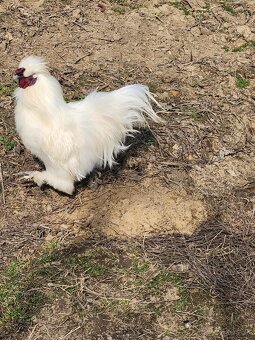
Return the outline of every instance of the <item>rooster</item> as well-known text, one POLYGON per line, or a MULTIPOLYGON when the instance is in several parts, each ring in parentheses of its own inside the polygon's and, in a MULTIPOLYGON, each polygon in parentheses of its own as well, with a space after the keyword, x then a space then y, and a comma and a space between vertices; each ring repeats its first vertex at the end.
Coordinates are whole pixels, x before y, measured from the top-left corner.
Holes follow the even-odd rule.
POLYGON ((144 114, 156 122, 162 121, 151 106, 151 102, 157 103, 147 86, 137 84, 125 86, 111 92, 92 92, 85 99, 73 102, 66 103, 64 99, 62 89, 56 78, 51 75, 43 58, 36 56, 30 56, 25 58, 20 62, 19 67, 16 71, 16 76, 19 86, 15 91, 15 118, 16 128, 26 148, 44 163, 45 171, 35 171, 19 173, 26 179, 34 181, 39 187, 45 183, 61 192, 72 195, 74 191, 74 183, 84 178, 96 167, 112 166, 118 153, 128 148, 124 144, 126 136, 131 136, 136 132, 135 127, 141 127, 147 124, 144 114))

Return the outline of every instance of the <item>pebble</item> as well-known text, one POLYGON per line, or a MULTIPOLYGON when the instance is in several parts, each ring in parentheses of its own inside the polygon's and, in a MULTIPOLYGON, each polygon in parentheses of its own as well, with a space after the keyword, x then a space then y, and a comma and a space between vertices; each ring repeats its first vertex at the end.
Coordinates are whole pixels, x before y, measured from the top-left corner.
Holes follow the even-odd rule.
POLYGON ((240 25, 242 26, 237 26, 236 29, 237 33, 244 37, 246 39, 248 39, 252 34, 251 30, 250 30, 249 26, 245 25, 240 25))

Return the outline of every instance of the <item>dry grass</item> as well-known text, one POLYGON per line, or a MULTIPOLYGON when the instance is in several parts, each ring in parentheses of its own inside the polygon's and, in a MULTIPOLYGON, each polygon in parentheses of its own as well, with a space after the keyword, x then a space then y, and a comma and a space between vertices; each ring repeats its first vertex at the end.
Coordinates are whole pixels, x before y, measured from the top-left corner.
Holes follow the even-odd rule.
POLYGON ((74 329, 78 339, 82 339, 81 334, 86 334, 88 340, 107 333, 108 325, 114 323, 109 332, 119 340, 125 331, 127 339, 137 337, 148 339, 154 339, 156 335, 167 336, 175 336, 179 339, 191 339, 199 333, 211 340, 222 335, 224 339, 230 336, 237 336, 241 339, 248 339, 254 330, 251 325, 254 321, 252 314, 255 302, 255 232, 249 227, 240 231, 233 231, 233 227, 224 225, 216 219, 207 222, 193 235, 176 234, 172 235, 164 234, 124 240, 117 238, 109 238, 101 234, 82 239, 74 239, 68 246, 52 240, 46 244, 42 253, 23 261, 12 261, 2 273, 0 292, 3 304, 0 309, 0 318, 5 339, 11 339, 14 330, 21 332, 22 340, 32 320, 37 329, 35 335, 42 335, 44 325, 48 325, 48 333, 56 332, 60 335, 74 329), (59 326, 63 321, 63 312, 69 319, 64 329, 59 334, 59 326), (205 333, 208 327, 213 327, 213 333, 205 333), (169 317, 175 326, 169 326, 169 317), (58 301, 62 301, 62 307, 58 305, 58 301))
POLYGON ((149 254, 156 260, 158 260, 168 266, 170 270, 181 264, 189 268, 193 272, 199 286, 214 294, 223 305, 231 305, 237 309, 253 309, 255 304, 255 233, 252 227, 238 232, 234 232, 231 226, 227 227, 215 219, 204 224, 196 233, 191 236, 177 235, 175 237, 163 235, 154 236, 145 240, 144 247, 149 254))

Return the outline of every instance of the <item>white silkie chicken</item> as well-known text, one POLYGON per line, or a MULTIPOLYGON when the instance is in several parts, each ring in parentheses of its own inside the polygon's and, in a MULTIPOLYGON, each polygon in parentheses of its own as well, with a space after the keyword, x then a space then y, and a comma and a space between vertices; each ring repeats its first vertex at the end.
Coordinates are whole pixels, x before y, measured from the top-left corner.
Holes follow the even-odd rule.
POLYGON ((16 128, 26 148, 44 163, 46 171, 23 172, 23 178, 32 180, 39 186, 47 184, 60 191, 71 195, 74 191, 74 183, 86 177, 95 167, 112 166, 114 162, 114 158, 120 151, 125 150, 125 137, 135 132, 134 127, 146 126, 145 114, 158 123, 160 119, 153 109, 150 102, 155 100, 147 87, 142 85, 129 85, 111 92, 92 92, 83 100, 67 103, 65 102, 60 84, 49 72, 46 63, 41 57, 31 56, 22 59, 16 72, 19 85, 15 92, 16 103, 15 112, 16 128))

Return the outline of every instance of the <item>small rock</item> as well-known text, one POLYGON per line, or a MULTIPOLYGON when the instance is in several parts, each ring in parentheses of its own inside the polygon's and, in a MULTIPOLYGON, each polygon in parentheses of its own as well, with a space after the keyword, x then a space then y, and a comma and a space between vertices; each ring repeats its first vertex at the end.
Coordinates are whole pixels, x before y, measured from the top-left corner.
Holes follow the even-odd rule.
POLYGON ((6 50, 8 45, 6 41, 4 39, 0 45, 1 46, 1 50, 5 51, 6 50))
POLYGON ((61 224, 60 227, 62 230, 66 230, 70 227, 66 224, 61 224))
POLYGON ((190 320, 185 320, 184 323, 184 327, 188 329, 189 328, 191 327, 191 323, 190 320))
POLYGON ((180 148, 181 147, 177 144, 174 144, 172 148, 173 150, 178 151, 180 148))
POLYGON ((195 165, 194 167, 196 170, 201 172, 202 170, 203 172, 203 168, 201 166, 195 165))
POLYGON ((75 19, 79 19, 81 15, 81 10, 78 8, 76 9, 72 12, 72 17, 75 19))
POLYGON ((251 30, 250 30, 249 26, 245 25, 240 25, 242 26, 237 26, 236 29, 237 33, 241 35, 246 39, 248 39, 252 34, 251 30))
POLYGON ((54 236, 51 234, 49 234, 45 237, 45 241, 49 242, 53 240, 54 236))
POLYGON ((161 100, 167 100, 169 97, 169 93, 167 92, 163 92, 160 96, 161 100))
POLYGON ((224 148, 220 150, 219 153, 219 157, 222 159, 226 156, 233 154, 233 150, 229 150, 224 148))
POLYGON ((171 268, 172 271, 179 272, 187 272, 190 268, 189 264, 185 263, 187 264, 183 263, 181 263, 179 264, 173 265, 171 268))
POLYGON ((161 339, 164 340, 170 340, 172 339, 168 336, 165 336, 161 339))
POLYGON ((237 177, 238 175, 235 170, 231 169, 228 169, 227 171, 231 177, 237 177))
POLYGON ((171 288, 169 288, 166 292, 164 296, 164 300, 167 301, 175 301, 179 300, 180 297, 178 293, 178 289, 175 287, 171 288))
POLYGON ((74 226, 73 229, 73 233, 74 235, 78 235, 80 232, 80 228, 78 226, 74 226))
POLYGON ((192 35, 196 36, 197 37, 201 35, 202 34, 200 29, 198 28, 200 27, 192 27, 191 30, 192 35))
POLYGON ((210 35, 212 33, 209 29, 205 27, 201 27, 200 30, 201 35, 210 35))
POLYGON ((52 212, 52 207, 49 203, 46 207, 46 211, 48 212, 52 212))
POLYGON ((47 1, 45 0, 39 0, 36 4, 37 7, 39 7, 43 5, 45 5, 43 4, 47 1))
POLYGON ((11 41, 13 40, 13 37, 11 33, 10 32, 6 32, 5 37, 6 40, 10 42, 11 41))

